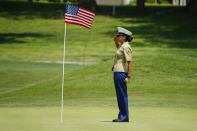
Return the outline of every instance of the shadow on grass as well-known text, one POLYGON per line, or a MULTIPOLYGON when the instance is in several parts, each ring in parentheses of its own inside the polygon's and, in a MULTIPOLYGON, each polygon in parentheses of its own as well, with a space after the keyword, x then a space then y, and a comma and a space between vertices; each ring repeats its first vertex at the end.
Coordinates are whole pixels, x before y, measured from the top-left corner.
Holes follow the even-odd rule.
POLYGON ((18 16, 20 16, 24 19, 45 18, 43 19, 57 19, 64 18, 64 14, 65 6, 64 4, 58 4, 42 3, 38 3, 20 2, 12 2, 0 1, 0 16, 3 17, 10 19, 14 19, 15 20, 19 19, 18 16))
MULTIPOLYGON (((37 3, 21 2, 1 1, 0 2, 0 16, 5 17, 11 19, 16 19, 18 18, 14 16, 24 16, 25 19, 41 18, 52 19, 60 19, 64 18, 65 4, 66 3, 37 3)), ((131 17, 144 16, 157 13, 160 13, 167 10, 167 11, 172 10, 178 10, 182 9, 181 7, 163 6, 156 6, 146 7, 146 10, 142 11, 136 10, 138 9, 134 6, 117 6, 116 9, 116 13, 115 17, 120 18, 131 17)), ((98 6, 95 11, 96 13, 96 15, 102 15, 114 17, 112 15, 113 6, 98 6)))
MULTIPOLYGON (((119 16, 120 20, 124 23, 130 24, 130 26, 122 26, 133 32, 134 40, 132 44, 132 45, 140 47, 143 46, 160 47, 164 47, 189 48, 197 48, 197 31, 196 33, 197 25, 197 16, 187 12, 179 8, 172 8, 170 9, 166 7, 163 9, 167 8, 164 10, 158 9, 157 11, 153 12, 151 12, 155 10, 152 6, 153 10, 147 11, 150 13, 145 13, 141 15, 129 16, 125 17, 119 16)), ((105 32, 105 34, 111 37, 113 37, 114 32, 112 31, 108 31, 110 32, 105 32)))
POLYGON ((0 44, 6 44, 10 43, 8 44, 15 43, 26 43, 24 39, 21 40, 22 39, 19 38, 31 37, 37 38, 37 37, 41 38, 39 37, 50 37, 53 35, 45 35, 38 33, 0 33, 0 44), (21 39, 20 40, 19 40, 17 39, 21 39))
MULTIPOLYGON (((135 46, 142 47, 146 46, 149 47, 166 47, 187 48, 197 48, 197 31, 196 33, 197 25, 197 15, 192 14, 191 12, 187 12, 183 10, 183 7, 163 6, 150 6, 146 7, 146 10, 142 12, 136 9, 136 7, 130 6, 117 6, 116 9, 116 14, 115 18, 117 18, 124 23, 129 23, 125 26, 122 26, 132 31, 134 35, 134 40, 132 44, 135 46)), ((0 16, 5 18, 17 20, 18 19, 32 19, 36 18, 51 19, 63 19, 64 16, 65 4, 36 3, 20 2, 0 2, 0 12, 1 10, 0 16)), ((103 15, 107 16, 112 17, 112 6, 99 6, 96 10, 96 15, 103 15)), ((14 37, 4 36, 0 42, 10 42, 10 43, 14 41, 19 43, 23 41, 17 41, 14 37)), ((112 37, 115 33, 114 31, 104 32, 107 37, 112 37)), ((40 37, 38 36, 31 36, 34 37, 40 37)))
MULTIPOLYGON (((137 10, 136 7, 128 6, 123 6, 119 7, 116 7, 116 13, 117 11, 115 18, 119 18, 123 23, 126 23, 126 25, 130 24, 130 26, 122 26, 133 32, 134 40, 132 43, 133 46, 142 47, 146 46, 147 47, 165 47, 172 48, 170 47, 181 48, 197 48, 197 31, 196 33, 197 25, 197 15, 193 12, 189 12, 184 9, 184 7, 164 6, 150 6, 146 7, 146 10, 142 12, 142 11, 137 10)), ((108 15, 110 16, 112 12, 112 7, 108 6, 103 6, 98 9, 99 13, 97 14, 103 14, 108 15)), ((112 31, 108 31, 110 32, 104 32, 107 36, 112 37, 116 33, 112 31)))

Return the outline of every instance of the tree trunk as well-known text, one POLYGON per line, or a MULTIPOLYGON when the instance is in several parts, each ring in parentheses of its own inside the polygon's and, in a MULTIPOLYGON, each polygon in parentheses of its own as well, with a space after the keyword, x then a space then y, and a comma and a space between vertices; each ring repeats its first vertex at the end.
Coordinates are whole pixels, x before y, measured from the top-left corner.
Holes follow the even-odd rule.
POLYGON ((186 7, 188 10, 195 11, 193 10, 197 11, 197 0, 191 0, 189 1, 188 2, 188 3, 186 7))
POLYGON ((156 5, 157 4, 160 4, 161 3, 160 0, 155 0, 156 5))
POLYGON ((97 6, 96 1, 97 0, 78 0, 79 4, 79 6, 83 7, 90 10, 94 11, 97 6))
POLYGON ((140 10, 144 10, 145 8, 145 0, 137 0, 137 8, 140 10))

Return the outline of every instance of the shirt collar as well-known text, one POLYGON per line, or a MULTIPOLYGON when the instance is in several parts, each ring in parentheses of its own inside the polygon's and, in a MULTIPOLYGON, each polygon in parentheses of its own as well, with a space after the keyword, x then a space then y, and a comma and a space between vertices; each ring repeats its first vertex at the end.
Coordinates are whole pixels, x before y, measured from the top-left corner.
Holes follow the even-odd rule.
POLYGON ((120 47, 124 45, 128 44, 128 42, 124 42, 124 43, 120 45, 120 47))

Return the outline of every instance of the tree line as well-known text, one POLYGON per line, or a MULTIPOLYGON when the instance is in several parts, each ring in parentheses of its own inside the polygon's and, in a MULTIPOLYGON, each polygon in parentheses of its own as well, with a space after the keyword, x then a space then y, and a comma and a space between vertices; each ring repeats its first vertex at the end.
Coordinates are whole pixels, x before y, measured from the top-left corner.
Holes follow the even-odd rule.
MULTIPOLYGON (((65 2, 69 1, 73 2, 77 2, 80 3, 78 4, 82 6, 86 6, 88 5, 92 7, 93 8, 95 8, 97 6, 96 1, 97 0, 47 0, 50 2, 65 2)), ((187 5, 186 8, 187 9, 192 10, 196 10, 197 8, 197 0, 186 0, 187 5)), ((136 0, 136 7, 140 10, 144 10, 145 8, 145 2, 148 0, 136 0)), ((171 3, 174 1, 172 0, 167 0, 171 3)), ((33 2, 33 0, 28 0, 28 2, 33 2)), ((160 0, 157 0, 157 3, 160 3, 160 0)), ((38 1, 40 0, 35 0, 38 1)), ((179 1, 180 3, 180 0, 179 1)))

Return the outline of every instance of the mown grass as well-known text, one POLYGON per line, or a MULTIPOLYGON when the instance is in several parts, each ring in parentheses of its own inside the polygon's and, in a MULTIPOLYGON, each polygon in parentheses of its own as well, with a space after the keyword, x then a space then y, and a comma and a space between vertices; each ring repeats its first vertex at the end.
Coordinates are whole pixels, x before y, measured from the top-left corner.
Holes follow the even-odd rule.
POLYGON ((0 115, 2 119, 0 119, 0 129, 9 131, 13 130, 20 131, 36 131, 34 130, 41 131, 55 131, 53 130, 62 131, 66 130, 73 131, 91 131, 93 130, 98 131, 102 130, 103 131, 117 131, 121 130, 144 131, 144 130, 149 131, 157 130, 164 131, 195 131, 197 125, 195 124, 197 120, 196 115, 197 111, 193 109, 185 109, 167 108, 137 107, 131 108, 131 116, 130 123, 110 123, 112 117, 116 117, 117 108, 107 107, 83 107, 78 108, 74 107, 69 107, 65 108, 64 117, 64 123, 60 123, 59 116, 60 112, 59 108, 55 107, 44 107, 40 108, 40 107, 34 108, 36 107, 28 108, 23 107, 21 108, 0 108, 0 115))

